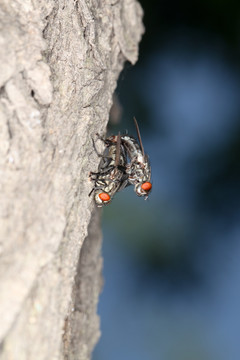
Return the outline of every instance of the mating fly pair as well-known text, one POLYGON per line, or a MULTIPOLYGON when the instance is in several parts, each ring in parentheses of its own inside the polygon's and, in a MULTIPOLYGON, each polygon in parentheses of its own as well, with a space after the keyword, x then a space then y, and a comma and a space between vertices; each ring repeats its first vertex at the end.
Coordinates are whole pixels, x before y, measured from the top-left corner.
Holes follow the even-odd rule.
POLYGON ((97 206, 101 207, 106 204, 110 203, 115 193, 132 184, 137 195, 147 198, 152 187, 151 180, 151 169, 148 157, 144 152, 139 129, 136 119, 134 118, 136 128, 139 142, 133 137, 128 135, 113 135, 105 139, 98 137, 104 142, 106 147, 102 155, 97 152, 94 141, 93 144, 98 155, 101 159, 97 173, 90 172, 90 178, 95 182, 92 190, 89 195, 90 196, 94 191, 94 199, 97 206))

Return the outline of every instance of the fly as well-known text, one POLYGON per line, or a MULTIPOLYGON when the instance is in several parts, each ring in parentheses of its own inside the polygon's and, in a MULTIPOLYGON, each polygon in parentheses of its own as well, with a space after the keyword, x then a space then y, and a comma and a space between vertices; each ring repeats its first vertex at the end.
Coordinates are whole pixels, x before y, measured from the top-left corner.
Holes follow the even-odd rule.
POLYGON ((125 149, 121 143, 121 138, 120 133, 116 136, 111 136, 106 139, 99 137, 106 145, 103 155, 99 154, 95 146, 94 140, 93 143, 94 147, 98 155, 101 159, 98 169, 98 173, 91 172, 90 175, 91 180, 95 181, 94 187, 89 194, 89 197, 94 191, 94 199, 97 206, 101 207, 110 203, 115 193, 127 186, 128 182, 128 176, 126 172, 127 158, 125 149))
POLYGON ((139 196, 144 196, 146 200, 152 188, 151 177, 151 168, 148 156, 149 155, 145 154, 141 138, 140 132, 137 121, 134 116, 134 122, 137 130, 138 142, 134 137, 127 135, 121 135, 121 140, 130 160, 131 161, 127 164, 126 171, 128 175, 128 179, 129 183, 135 185, 135 193, 139 196))

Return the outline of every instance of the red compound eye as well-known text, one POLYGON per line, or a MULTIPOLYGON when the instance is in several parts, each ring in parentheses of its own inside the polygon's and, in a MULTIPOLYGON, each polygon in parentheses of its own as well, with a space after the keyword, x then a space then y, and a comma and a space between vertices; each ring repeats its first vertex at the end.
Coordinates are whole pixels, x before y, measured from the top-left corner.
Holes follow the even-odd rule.
POLYGON ((150 182, 146 182, 142 184, 141 187, 144 191, 150 191, 152 187, 152 184, 150 182))
POLYGON ((110 196, 106 193, 101 193, 100 192, 99 197, 102 201, 109 201, 110 200, 110 196))

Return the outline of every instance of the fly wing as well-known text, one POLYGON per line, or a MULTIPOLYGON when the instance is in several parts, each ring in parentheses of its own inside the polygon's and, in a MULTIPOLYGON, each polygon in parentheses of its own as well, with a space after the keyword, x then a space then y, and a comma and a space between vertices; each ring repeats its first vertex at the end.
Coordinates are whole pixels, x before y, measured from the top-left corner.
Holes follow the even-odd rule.
POLYGON ((119 131, 117 138, 116 151, 115 166, 117 167, 119 165, 120 161, 120 156, 121 142, 121 138, 120 133, 119 131))
POLYGON ((145 157, 144 149, 143 146, 142 142, 139 128, 136 118, 134 116, 133 120, 134 118, 134 121, 136 129, 139 142, 143 157, 145 157))

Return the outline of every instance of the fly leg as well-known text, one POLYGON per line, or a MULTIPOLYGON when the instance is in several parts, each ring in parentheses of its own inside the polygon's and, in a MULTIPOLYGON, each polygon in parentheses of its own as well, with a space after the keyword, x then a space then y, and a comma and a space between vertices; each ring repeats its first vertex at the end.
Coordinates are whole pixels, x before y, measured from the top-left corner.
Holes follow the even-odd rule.
POLYGON ((90 174, 89 175, 92 180, 95 180, 91 178, 93 177, 91 176, 95 176, 97 178, 105 177, 105 175, 108 175, 114 168, 114 166, 109 166, 108 168, 101 170, 98 172, 90 172, 90 174))
POLYGON ((96 147, 96 145, 94 140, 92 137, 92 141, 94 149, 98 156, 98 157, 105 158, 107 157, 99 153, 96 147))
MULTIPOLYGON (((97 138, 104 142, 105 145, 108 146, 114 143, 113 141, 106 139, 106 140, 97 133, 96 134, 97 138)), ((111 158, 111 157, 104 155, 100 154, 97 149, 96 146, 94 139, 92 137, 92 141, 94 149, 98 156, 102 158, 111 158)))

